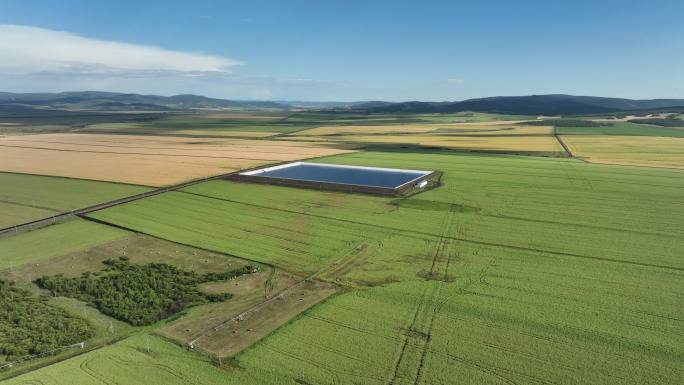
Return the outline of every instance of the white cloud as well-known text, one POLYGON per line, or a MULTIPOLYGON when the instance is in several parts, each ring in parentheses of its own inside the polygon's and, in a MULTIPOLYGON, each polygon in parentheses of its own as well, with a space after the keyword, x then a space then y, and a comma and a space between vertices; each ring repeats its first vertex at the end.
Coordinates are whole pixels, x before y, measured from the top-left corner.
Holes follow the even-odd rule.
POLYGON ((87 75, 142 76, 167 73, 178 74, 229 73, 232 67, 241 63, 231 59, 219 56, 169 50, 158 47, 87 38, 66 32, 27 26, 0 24, 0 74, 13 75, 38 74, 87 75))
POLYGON ((451 78, 447 79, 447 81, 448 84, 459 85, 464 83, 464 79, 460 78, 451 78))
POLYGON ((27 26, 0 24, 0 91, 19 92, 52 92, 89 90, 168 95, 189 93, 233 99, 353 100, 360 91, 369 89, 369 85, 298 77, 276 77, 268 75, 242 74, 231 71, 241 62, 220 56, 170 50, 157 47, 87 38, 72 33, 27 26))

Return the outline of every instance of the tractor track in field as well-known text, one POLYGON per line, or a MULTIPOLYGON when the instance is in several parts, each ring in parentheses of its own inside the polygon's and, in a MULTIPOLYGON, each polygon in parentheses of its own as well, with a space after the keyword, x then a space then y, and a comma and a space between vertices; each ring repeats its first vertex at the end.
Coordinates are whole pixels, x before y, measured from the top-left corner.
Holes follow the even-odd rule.
MULTIPOLYGON (((423 348, 421 351, 416 373, 416 376, 413 384, 418 385, 422 376, 425 359, 429 350, 429 346, 432 339, 432 333, 434 322, 439 311, 441 306, 439 303, 438 305, 434 307, 428 328, 427 335, 423 348)), ((439 293, 439 288, 436 292, 439 293)))
POLYGON ((406 333, 400 352, 399 356, 395 364, 393 375, 387 385, 395 385, 400 376, 400 371, 402 362, 405 358, 407 352, 410 339, 410 333, 415 327, 423 305, 428 288, 426 287, 421 295, 421 298, 415 311, 410 325, 406 333))
POLYGON ((401 377, 402 364, 407 358, 407 353, 411 339, 417 336, 422 342, 418 360, 415 366, 412 384, 417 385, 420 380, 432 336, 434 322, 442 304, 438 302, 442 285, 445 281, 451 254, 449 246, 450 240, 449 234, 453 225, 455 212, 451 206, 442 219, 442 231, 436 242, 430 269, 425 278, 426 283, 413 316, 411 324, 407 330, 400 352, 394 368, 393 376, 387 385, 395 385, 401 377), (435 276, 440 258, 446 252, 447 256, 445 275, 442 280, 435 276), (426 325, 419 325, 421 317, 430 315, 426 325))
MULTIPOLYGON (((585 259, 597 261, 631 265, 669 270, 684 271, 684 267, 654 264, 643 262, 624 260, 565 252, 561 251, 547 250, 539 248, 521 246, 470 239, 460 236, 454 236, 444 235, 445 239, 458 241, 470 244, 483 246, 504 248, 514 250, 568 257, 585 259)), ((185 191, 181 191, 184 193, 198 196, 210 199, 240 204, 248 206, 295 214, 308 216, 335 221, 342 223, 353 224, 375 229, 381 229, 391 233, 401 233, 415 236, 430 237, 439 237, 439 235, 424 231, 412 230, 389 226, 362 222, 348 219, 338 218, 275 207, 251 203, 185 191)))

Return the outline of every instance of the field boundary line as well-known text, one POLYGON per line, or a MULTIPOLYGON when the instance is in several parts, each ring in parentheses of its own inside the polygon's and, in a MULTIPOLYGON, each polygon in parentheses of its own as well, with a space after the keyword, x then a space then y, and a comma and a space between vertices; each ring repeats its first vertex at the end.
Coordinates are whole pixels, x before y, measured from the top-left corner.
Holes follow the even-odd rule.
POLYGON ((553 135, 556 140, 570 158, 571 158, 580 159, 574 156, 574 155, 566 144, 562 139, 557 131, 557 129, 555 125, 554 124, 553 131, 553 135))
POLYGON ((226 252, 193 245, 161 237, 148 233, 137 230, 136 229, 120 225, 82 214, 77 214, 76 216, 84 220, 100 224, 105 226, 112 227, 129 232, 161 240, 207 252, 214 253, 238 259, 256 264, 258 264, 280 269, 296 276, 297 274, 286 270, 278 266, 265 262, 257 261, 237 255, 226 252))
POLYGON ((60 213, 63 212, 59 209, 53 208, 52 207, 42 206, 35 205, 22 203, 13 201, 5 200, 0 199, 0 203, 11 205, 26 207, 38 209, 48 211, 60 213))
POLYGON ((91 179, 74 177, 54 175, 31 173, 20 172, 12 171, 0 171, 0 174, 9 174, 30 176, 34 176, 50 178, 65 179, 79 181, 93 182, 107 184, 113 184, 129 186, 133 187, 154 188, 158 188, 158 186, 145 185, 114 181, 108 181, 91 179))

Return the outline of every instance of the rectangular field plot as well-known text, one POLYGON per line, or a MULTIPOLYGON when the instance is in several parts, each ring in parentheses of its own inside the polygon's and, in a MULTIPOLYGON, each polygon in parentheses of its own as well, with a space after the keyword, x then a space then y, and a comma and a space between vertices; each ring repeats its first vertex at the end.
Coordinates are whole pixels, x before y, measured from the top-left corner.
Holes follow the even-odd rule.
POLYGON ((172 192, 89 214, 95 218, 120 225, 162 238, 210 249, 265 263, 270 263, 294 272, 311 273, 332 259, 341 257, 378 231, 362 225, 351 225, 340 231, 339 224, 334 220, 306 217, 278 210, 248 206, 224 199, 182 192, 172 192))
POLYGON ((92 205, 143 192, 148 189, 138 186, 63 178, 21 174, 4 173, 0 172, 0 228, 3 228, 55 215, 67 211, 92 205))
POLYGON ((315 128, 298 132, 294 134, 282 137, 282 139, 297 140, 304 139, 322 141, 367 144, 374 144, 387 147, 403 145, 410 146, 438 147, 452 149, 492 152, 506 152, 536 155, 563 155, 563 150, 553 135, 553 128, 549 126, 529 126, 521 125, 516 122, 494 122, 490 123, 442 124, 375 126, 340 126, 315 128))
POLYGON ((51 258, 77 251, 126 236, 126 232, 109 226, 105 226, 79 219, 77 219, 15 235, 7 235, 0 237, 0 271, 20 266, 28 263, 35 265, 51 258))
POLYGON ((12 136, 0 138, 0 171, 17 172, 129 183, 150 186, 162 186, 213 175, 223 174, 264 164, 345 153, 350 151, 319 144, 230 139, 90 134, 44 134, 40 135, 12 136))
POLYGON ((169 116, 148 122, 128 123, 106 123, 92 124, 77 130, 83 132, 111 133, 135 135, 184 135, 195 137, 264 137, 311 127, 307 122, 293 122, 287 121, 287 115, 279 113, 266 113, 262 115, 256 115, 251 111, 250 113, 221 113, 169 116))
POLYGON ((588 135, 563 135, 563 139, 568 145, 573 153, 577 156, 593 163, 600 163, 654 167, 677 168, 684 169, 684 138, 649 136, 588 135))

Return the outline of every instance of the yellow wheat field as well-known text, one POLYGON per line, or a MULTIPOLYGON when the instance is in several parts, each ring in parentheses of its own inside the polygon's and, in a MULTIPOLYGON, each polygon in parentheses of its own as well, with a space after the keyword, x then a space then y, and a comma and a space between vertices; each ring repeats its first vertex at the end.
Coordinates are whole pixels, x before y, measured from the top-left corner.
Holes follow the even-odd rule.
POLYGON ((164 129, 150 128, 139 124, 123 123, 101 123, 89 125, 82 129, 78 129, 73 132, 85 131, 83 132, 93 133, 112 134, 110 133, 133 135, 150 135, 167 136, 178 135, 216 137, 261 138, 280 134, 279 132, 261 131, 219 130, 221 129, 164 129))
POLYGON ((596 135, 563 135, 563 139, 575 155, 591 162, 598 163, 645 166, 656 167, 684 168, 684 138, 644 136, 618 136, 596 135))
POLYGON ((553 128, 549 126, 532 126, 516 125, 520 122, 479 122, 477 123, 454 123, 444 124, 440 123, 420 124, 382 125, 338 126, 324 126, 301 131, 292 134, 292 136, 319 136, 373 134, 406 134, 436 132, 434 133, 445 132, 457 134, 504 134, 551 133, 553 128))
POLYGON ((27 173, 120 182, 153 186, 161 186, 242 169, 272 163, 345 153, 351 151, 313 143, 301 142, 294 143, 257 140, 166 137, 156 136, 109 135, 97 134, 43 134, 39 135, 10 136, 0 138, 0 171, 27 173))

